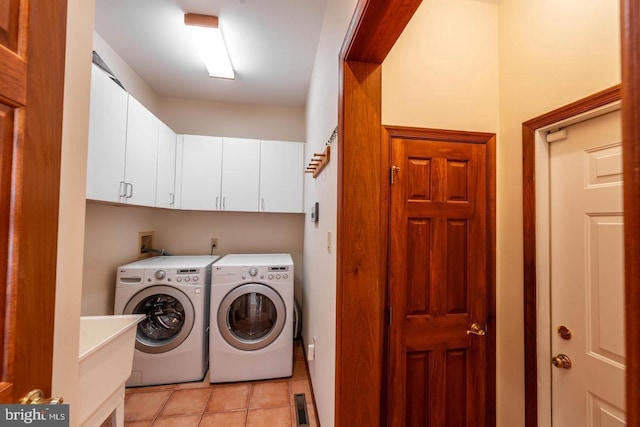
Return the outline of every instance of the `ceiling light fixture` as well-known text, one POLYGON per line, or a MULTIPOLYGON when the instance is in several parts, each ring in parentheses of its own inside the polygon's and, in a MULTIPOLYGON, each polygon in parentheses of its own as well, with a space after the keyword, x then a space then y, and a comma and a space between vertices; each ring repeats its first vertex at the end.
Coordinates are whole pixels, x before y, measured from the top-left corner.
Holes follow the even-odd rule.
POLYGON ((235 75, 222 34, 218 25, 218 17, 214 16, 186 13, 184 16, 184 22, 190 32, 200 54, 211 77, 215 77, 229 79, 234 79, 235 75))

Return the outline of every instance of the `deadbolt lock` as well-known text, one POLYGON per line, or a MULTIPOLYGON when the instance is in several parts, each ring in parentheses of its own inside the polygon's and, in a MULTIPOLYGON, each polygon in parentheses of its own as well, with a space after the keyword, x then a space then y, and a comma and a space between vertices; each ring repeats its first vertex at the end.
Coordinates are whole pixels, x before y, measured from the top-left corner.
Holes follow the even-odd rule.
POLYGON ((562 369, 571 369, 572 365, 571 359, 565 354, 558 354, 558 355, 552 358, 552 364, 556 367, 562 369))
POLYGON ((557 332, 560 337, 565 340, 570 340, 572 336, 572 334, 570 330, 565 326, 560 326, 557 328, 557 332))

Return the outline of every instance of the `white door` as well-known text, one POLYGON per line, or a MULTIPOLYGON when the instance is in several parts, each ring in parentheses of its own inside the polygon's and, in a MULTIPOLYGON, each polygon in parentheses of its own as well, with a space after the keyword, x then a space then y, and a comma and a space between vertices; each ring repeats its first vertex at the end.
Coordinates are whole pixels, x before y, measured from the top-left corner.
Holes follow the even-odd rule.
POLYGON ((258 211, 260 160, 260 140, 224 137, 223 142, 222 183, 222 210, 233 211, 258 211))
POLYGON ((303 212, 303 187, 304 165, 304 144, 296 142, 272 141, 262 140, 261 144, 260 171, 260 211, 269 212, 303 212))
POLYGON ((149 206, 153 207, 156 203, 156 178, 159 120, 137 100, 129 96, 127 127, 125 173, 125 180, 127 184, 126 194, 123 201, 131 204, 149 206))
POLYGON ((625 425, 625 373, 623 287, 623 260, 622 150, 620 111, 614 111, 568 127, 566 139, 551 143, 550 150, 551 280, 551 357, 557 357, 551 370, 552 380, 552 418, 554 427, 616 427, 625 425))
POLYGON ((190 135, 183 135, 180 142, 181 149, 178 153, 178 171, 179 179, 176 184, 180 189, 180 208, 184 210, 219 210, 221 206, 220 194, 221 184, 222 152, 222 138, 218 137, 190 135))
POLYGON ((120 202, 124 193, 125 155, 127 124, 128 94, 110 78, 97 65, 92 65, 89 136, 87 167, 87 199, 115 202, 120 202))
POLYGON ((176 160, 176 133, 164 123, 159 122, 158 151, 156 189, 156 207, 171 208, 175 208, 175 182, 176 160))

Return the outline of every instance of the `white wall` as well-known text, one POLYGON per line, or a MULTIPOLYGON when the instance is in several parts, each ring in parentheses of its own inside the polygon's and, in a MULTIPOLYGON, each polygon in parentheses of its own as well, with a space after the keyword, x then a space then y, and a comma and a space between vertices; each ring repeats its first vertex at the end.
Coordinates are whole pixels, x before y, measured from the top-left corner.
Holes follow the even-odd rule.
POLYGON ((498 132, 498 9, 496 4, 471 0, 424 0, 383 63, 382 82, 382 124, 491 132, 498 132))
MULTIPOLYGON (((308 214, 313 202, 319 202, 319 222, 315 224, 306 220, 304 235, 304 263, 303 336, 304 344, 311 344, 316 337, 315 361, 309 361, 309 369, 320 422, 324 426, 334 425, 335 396, 336 264, 335 244, 336 240, 337 165, 337 140, 331 148, 331 161, 315 180, 307 173, 305 181, 305 208, 308 214), (326 248, 330 238, 330 251, 326 248)), ((316 153, 321 153, 337 124, 338 110, 339 52, 356 5, 357 0, 329 0, 315 61, 307 103, 306 119, 307 123, 306 152, 307 161, 316 153)))
MULTIPOLYGON (((80 399, 78 387, 79 377, 78 362, 82 272, 81 268, 84 227, 85 186, 90 76, 90 59, 94 8, 93 1, 69 0, 67 6, 67 43, 65 62, 65 88, 64 92, 59 217, 54 338, 52 385, 53 396, 62 396, 73 407, 80 399)), ((76 411, 72 409, 70 413, 70 425, 75 426, 76 411)))
POLYGON ((498 426, 524 426, 522 215, 522 173, 521 126, 522 122, 620 82, 619 45, 619 14, 617 2, 596 0, 540 1, 518 0, 502 1, 454 0, 425 0, 383 64, 383 124, 488 131, 498 133, 497 286, 497 414, 498 426))
POLYGON ((217 102, 202 100, 170 98, 160 98, 157 116, 177 133, 263 139, 305 142, 305 123, 304 108, 217 102))
POLYGON ((158 97, 152 89, 111 47, 98 33, 93 32, 93 50, 96 51, 103 60, 129 93, 149 110, 155 113, 157 108, 158 97))

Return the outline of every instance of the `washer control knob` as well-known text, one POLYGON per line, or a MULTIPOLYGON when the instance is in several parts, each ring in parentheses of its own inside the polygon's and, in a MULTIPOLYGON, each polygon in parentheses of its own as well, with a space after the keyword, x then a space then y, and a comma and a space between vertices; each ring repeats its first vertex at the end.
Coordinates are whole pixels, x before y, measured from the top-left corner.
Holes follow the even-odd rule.
POLYGON ((177 277, 176 280, 178 282, 182 282, 182 278, 181 277, 177 277))
POLYGON ((274 276, 272 275, 274 274, 269 274, 268 277, 269 280, 272 280, 274 276))
POLYGON ((257 268, 253 267, 252 266, 249 270, 249 275, 252 276, 252 277, 257 275, 258 273, 258 272, 257 268))
POLYGON ((281 275, 280 274, 276 274, 276 279, 280 279, 281 277, 281 275))
POLYGON ((283 274, 283 278, 286 279, 288 279, 288 274, 284 273, 286 274, 283 274))
POLYGON ((161 280, 165 278, 166 276, 166 272, 163 270, 157 270, 154 275, 154 276, 157 280, 161 280))
POLYGON ((190 276, 189 278, 188 276, 184 278, 185 283, 186 282, 189 282, 190 280, 190 276))
POLYGON ((196 282, 200 279, 199 278, 198 276, 194 276, 193 279, 194 282, 196 282))

